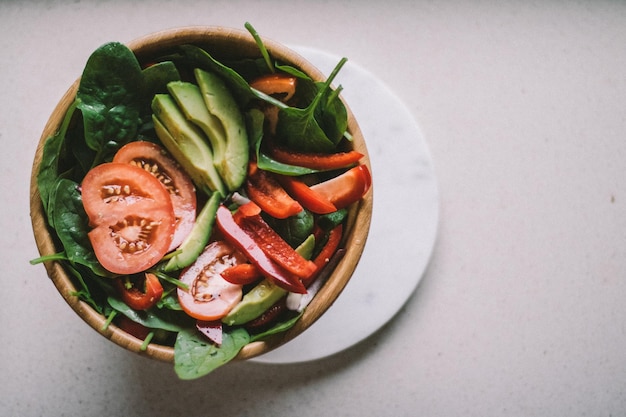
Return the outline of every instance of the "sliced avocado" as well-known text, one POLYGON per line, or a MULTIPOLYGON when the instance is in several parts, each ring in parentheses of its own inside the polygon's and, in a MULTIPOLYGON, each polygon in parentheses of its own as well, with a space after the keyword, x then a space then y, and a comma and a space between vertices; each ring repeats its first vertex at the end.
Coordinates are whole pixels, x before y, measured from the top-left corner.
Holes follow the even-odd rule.
POLYGON ((194 225, 190 233, 180 246, 177 254, 170 259, 164 268, 165 272, 170 272, 182 269, 192 264, 204 249, 209 241, 213 227, 216 213, 221 201, 221 196, 219 192, 214 192, 197 217, 194 225))
POLYGON ((209 112, 204 100, 201 92, 198 86, 189 82, 177 81, 168 83, 167 88, 188 120, 200 127, 209 139, 213 152, 214 164, 221 175, 225 175, 220 170, 220 164, 224 157, 224 150, 226 142, 226 134, 220 120, 209 112))
POLYGON ((233 191, 239 188, 245 180, 249 158, 249 146, 247 132, 244 118, 232 94, 228 89, 226 85, 218 75, 197 68, 194 73, 208 111, 221 122, 225 136, 225 142, 223 158, 219 163, 218 171, 222 173, 223 178, 229 190, 233 191))
POLYGON ((306 259, 311 259, 314 251, 316 242, 314 234, 310 234, 296 249, 299 254, 306 259))
MULTIPOLYGON (((228 325, 242 325, 260 316, 275 303, 289 292, 267 280, 268 279, 264 279, 259 283, 254 288, 244 295, 243 299, 222 319, 222 322, 228 325)), ((306 259, 310 259, 315 245, 315 238, 312 234, 295 250, 306 259)))
POLYGON ((152 102, 153 119, 157 136, 172 155, 183 167, 199 188, 210 192, 219 191, 222 195, 226 195, 226 189, 213 164, 213 157, 212 152, 201 131, 187 120, 174 101, 168 94, 156 94, 152 102))
POLYGON ((284 296, 287 294, 287 291, 264 278, 263 280, 247 293, 245 294, 243 298, 226 316, 222 318, 222 322, 228 325, 242 325, 258 317, 284 296))

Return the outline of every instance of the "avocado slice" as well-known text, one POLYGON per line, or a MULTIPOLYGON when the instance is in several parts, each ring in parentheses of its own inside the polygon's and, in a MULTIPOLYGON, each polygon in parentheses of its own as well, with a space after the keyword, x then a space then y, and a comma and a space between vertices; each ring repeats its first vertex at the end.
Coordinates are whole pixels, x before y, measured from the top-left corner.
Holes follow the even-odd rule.
POLYGON ((242 299, 226 316, 222 318, 222 322, 231 326, 244 324, 258 317, 284 296, 287 294, 287 291, 264 278, 261 282, 244 295, 242 299))
POLYGON ((220 171, 221 162, 224 157, 224 150, 226 142, 226 134, 220 120, 209 112, 206 106, 201 92, 198 86, 189 82, 178 81, 168 83, 167 88, 170 93, 187 119, 201 128, 208 138, 212 148, 213 153, 214 165, 222 177, 224 173, 220 171))
MULTIPOLYGON (((260 316, 274 304, 289 292, 265 279, 263 280, 242 297, 242 299, 226 316, 222 318, 222 322, 228 325, 241 325, 255 319, 260 316)), ((315 236, 312 234, 295 250, 306 259, 310 259, 315 245, 315 236)))
POLYGON ((177 254, 172 257, 164 267, 164 272, 170 272, 179 270, 191 265, 205 248, 210 238, 214 223, 216 213, 221 201, 221 197, 220 193, 216 191, 212 195, 198 215, 194 225, 190 233, 179 247, 177 254))
POLYGON ((187 120, 170 95, 166 94, 156 94, 152 102, 153 119, 157 136, 172 155, 182 166, 200 189, 210 194, 214 191, 218 191, 224 196, 227 192, 223 183, 213 164, 213 155, 209 145, 205 140, 201 131, 187 120))
POLYGON ((249 148, 248 137, 244 117, 231 93, 224 82, 218 75, 199 69, 195 69, 194 74, 208 111, 221 122, 222 128, 225 135, 225 141, 222 159, 217 162, 219 171, 229 190, 233 191, 239 188, 245 180, 249 158, 249 148))

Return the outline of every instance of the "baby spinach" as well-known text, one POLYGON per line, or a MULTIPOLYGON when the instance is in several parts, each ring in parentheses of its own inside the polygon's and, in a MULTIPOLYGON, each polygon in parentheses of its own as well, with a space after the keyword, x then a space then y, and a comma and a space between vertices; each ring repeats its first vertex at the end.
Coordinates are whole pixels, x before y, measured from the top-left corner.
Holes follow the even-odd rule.
POLYGON ((263 133, 264 115, 260 110, 253 108, 246 115, 246 120, 248 132, 248 137, 256 154, 257 164, 260 169, 284 175, 295 176, 299 176, 318 172, 317 170, 283 163, 277 161, 261 151, 263 133))
POLYGON ((89 147, 97 153, 92 165, 96 165, 102 162, 117 149, 135 137, 140 120, 141 100, 143 89, 143 76, 141 68, 133 52, 123 44, 116 42, 111 42, 101 46, 91 54, 85 66, 77 93, 78 108, 82 111, 84 123, 84 140, 89 147))
POLYGON ((155 329, 160 329, 174 332, 178 332, 193 325, 195 321, 185 314, 175 310, 153 308, 147 311, 136 311, 129 307, 122 301, 111 296, 107 298, 107 303, 115 310, 121 313, 130 319, 148 328, 155 329))
POLYGON ((247 331, 242 328, 238 328, 231 331, 224 331, 222 343, 219 347, 210 342, 194 329, 191 328, 180 331, 177 336, 174 348, 175 356, 175 371, 179 378, 185 380, 196 379, 208 374, 217 368, 225 364, 235 358, 241 349, 250 342, 250 337, 247 331))
POLYGON ((330 86, 334 78, 347 60, 343 58, 337 65, 324 83, 314 83, 315 91, 314 97, 305 108, 287 107, 280 108, 277 129, 277 137, 281 140, 291 149, 307 152, 329 152, 333 150, 341 139, 347 127, 346 110, 336 94, 331 91, 330 86))
POLYGON ((252 335, 250 339, 250 342, 261 340, 269 336, 287 331, 295 325, 302 315, 303 311, 291 318, 283 322, 276 323, 276 324, 263 332, 252 335))
MULTIPOLYGON (((37 176, 37 181, 38 189, 42 202, 44 212, 48 211, 49 198, 55 183, 59 177, 60 171, 61 160, 63 156, 65 136, 76 107, 76 102, 73 102, 68 109, 59 130, 47 139, 42 150, 42 158, 37 176)), ((52 221, 49 215, 48 220, 52 221)))
POLYGON ((78 190, 78 184, 68 179, 61 179, 57 181, 53 191, 54 200, 49 203, 49 209, 52 213, 54 226, 58 237, 62 244, 69 262, 86 266, 95 274, 101 276, 110 276, 111 274, 102 267, 95 256, 93 249, 87 235, 90 229, 87 218, 83 208, 81 196, 78 190))
POLYGON ((248 83, 239 73, 223 63, 214 58, 213 56, 203 49, 194 45, 182 45, 178 48, 182 54, 183 62, 190 68, 199 68, 208 71, 213 72, 221 77, 228 87, 241 109, 245 108, 254 97, 250 90, 248 83))

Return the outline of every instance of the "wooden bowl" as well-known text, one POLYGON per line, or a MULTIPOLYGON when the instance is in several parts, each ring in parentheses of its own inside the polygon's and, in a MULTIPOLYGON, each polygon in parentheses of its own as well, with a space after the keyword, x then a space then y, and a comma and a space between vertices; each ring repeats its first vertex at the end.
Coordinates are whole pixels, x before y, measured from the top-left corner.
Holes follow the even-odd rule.
MULTIPOLYGON (((307 329, 330 307, 340 294, 351 277, 363 251, 371 220, 373 193, 371 189, 364 199, 350 207, 350 214, 344 238, 345 255, 329 279, 309 305, 296 325, 289 330, 263 341, 258 341, 248 344, 241 350, 236 359, 248 359, 265 353, 289 341, 307 329)), ((194 44, 202 47, 218 58, 243 57, 256 57, 261 55, 252 37, 247 31, 218 27, 185 27, 155 33, 135 40, 127 44, 141 62, 148 62, 154 56, 182 44, 194 44)), ((163 361, 174 362, 174 348, 151 343, 145 351, 141 350, 142 341, 123 331, 113 324, 102 330, 106 318, 75 296, 76 287, 60 263, 52 261, 45 263, 46 271, 59 292, 72 309, 95 330, 115 343, 131 351, 163 361)), ((41 161, 44 142, 60 128, 63 118, 74 99, 79 83, 77 79, 64 95, 52 113, 43 131, 35 154, 31 176, 30 195, 31 218, 35 239, 41 256, 57 253, 62 249, 56 246, 46 220, 37 186, 36 178, 41 161)), ((326 77, 303 57, 277 42, 263 38, 263 42, 273 58, 298 67, 315 80, 322 81, 326 77)), ((348 114, 348 128, 354 139, 354 148, 365 155, 363 162, 371 169, 365 143, 355 118, 346 103, 348 114)))

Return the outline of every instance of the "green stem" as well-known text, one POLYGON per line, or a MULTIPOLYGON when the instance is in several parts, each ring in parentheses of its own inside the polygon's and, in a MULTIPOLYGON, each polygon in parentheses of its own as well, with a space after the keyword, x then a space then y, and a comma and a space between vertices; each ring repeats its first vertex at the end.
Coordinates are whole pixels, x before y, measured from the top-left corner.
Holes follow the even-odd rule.
POLYGON ((114 319, 117 314, 117 311, 113 309, 107 318, 107 319, 103 325, 101 330, 103 331, 107 330, 107 329, 114 319))

